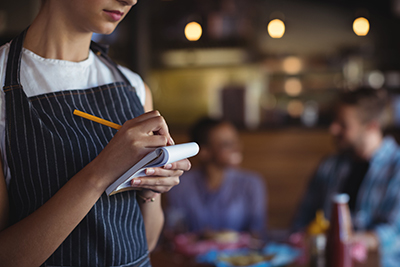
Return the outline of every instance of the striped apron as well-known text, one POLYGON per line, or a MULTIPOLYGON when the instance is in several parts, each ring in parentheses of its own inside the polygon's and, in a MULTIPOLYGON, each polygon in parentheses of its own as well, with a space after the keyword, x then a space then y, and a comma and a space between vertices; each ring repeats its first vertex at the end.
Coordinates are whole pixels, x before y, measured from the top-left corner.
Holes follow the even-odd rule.
MULTIPOLYGON (((92 43, 91 49, 109 64, 112 71, 118 71, 125 81, 87 89, 63 91, 31 97, 27 97, 20 82, 20 67, 23 42, 26 30, 12 41, 8 58, 4 90, 6 101, 6 154, 12 177, 9 186, 10 209, 11 223, 16 223, 36 210, 57 192, 65 183, 98 155, 114 135, 116 130, 73 115, 73 109, 81 110, 120 124, 143 113, 143 108, 135 90, 99 45, 92 43)), ((46 261, 42 266, 120 266, 129 267, 150 266, 149 256, 143 220, 134 190, 109 196, 104 193, 86 216, 54 253, 46 261)))

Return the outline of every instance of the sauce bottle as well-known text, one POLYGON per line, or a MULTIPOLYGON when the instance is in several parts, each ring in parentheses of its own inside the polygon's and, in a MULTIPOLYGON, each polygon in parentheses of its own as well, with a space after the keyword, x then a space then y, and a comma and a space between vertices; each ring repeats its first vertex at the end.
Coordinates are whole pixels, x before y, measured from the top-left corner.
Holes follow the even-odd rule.
POLYGON ((352 231, 352 226, 350 213, 348 205, 349 197, 347 194, 338 194, 333 197, 333 203, 331 219, 330 226, 327 237, 326 252, 326 267, 352 267, 352 261, 350 251, 350 242, 352 231))

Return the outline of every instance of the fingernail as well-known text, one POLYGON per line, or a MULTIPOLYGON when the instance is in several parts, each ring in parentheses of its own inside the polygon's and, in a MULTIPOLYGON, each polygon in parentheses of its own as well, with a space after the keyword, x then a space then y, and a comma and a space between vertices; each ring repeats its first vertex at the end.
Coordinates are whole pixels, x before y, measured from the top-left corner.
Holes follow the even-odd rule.
POLYGON ((141 180, 139 179, 133 179, 132 181, 132 185, 135 186, 140 184, 141 182, 141 180))
POLYGON ((172 164, 168 164, 163 167, 166 169, 171 169, 172 168, 172 164))
POLYGON ((149 168, 147 169, 146 170, 146 175, 151 175, 155 173, 155 170, 153 168, 149 168))
POLYGON ((171 136, 169 139, 169 141, 171 145, 175 145, 175 143, 173 139, 172 138, 171 136))

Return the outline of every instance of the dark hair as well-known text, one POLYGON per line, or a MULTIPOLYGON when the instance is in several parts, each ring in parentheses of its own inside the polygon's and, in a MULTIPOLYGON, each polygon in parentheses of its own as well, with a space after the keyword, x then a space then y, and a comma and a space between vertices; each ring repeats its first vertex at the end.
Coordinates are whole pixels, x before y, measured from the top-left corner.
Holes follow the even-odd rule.
POLYGON ((210 132, 217 127, 222 124, 227 123, 227 122, 221 119, 217 119, 208 117, 203 117, 198 120, 195 123, 191 128, 189 133, 191 141, 198 143, 200 145, 204 145, 208 143, 209 139, 210 132))
POLYGON ((367 123, 374 120, 378 121, 382 127, 386 124, 385 117, 385 113, 388 102, 388 98, 386 90, 382 89, 376 89, 366 88, 362 87, 353 91, 343 92, 339 97, 339 104, 352 106, 356 106, 358 109, 360 118, 363 123, 367 123))

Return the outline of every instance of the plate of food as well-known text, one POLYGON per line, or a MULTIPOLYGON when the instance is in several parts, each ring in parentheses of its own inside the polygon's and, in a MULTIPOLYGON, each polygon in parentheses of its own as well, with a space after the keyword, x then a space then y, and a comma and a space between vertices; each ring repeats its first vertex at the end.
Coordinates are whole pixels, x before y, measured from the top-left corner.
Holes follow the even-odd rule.
POLYGON ((217 267, 234 267, 238 266, 255 267, 264 267, 271 266, 270 263, 274 256, 273 254, 267 255, 261 252, 248 250, 250 251, 235 252, 227 253, 223 253, 219 255, 215 263, 217 267))
POLYGON ((205 254, 197 256, 197 260, 200 262, 211 263, 219 267, 236 267, 240 266, 251 267, 266 267, 285 266, 295 261, 300 254, 299 250, 286 244, 280 244, 271 242, 261 249, 256 250, 245 248, 226 250, 212 250, 205 254))
POLYGON ((191 256, 195 256, 206 253, 211 250, 229 250, 243 248, 253 247, 257 240, 253 238, 250 234, 246 233, 240 233, 233 231, 223 231, 213 232, 209 232, 201 233, 202 234, 192 233, 188 233, 182 234, 175 236, 174 241, 175 249, 180 253, 191 256))

